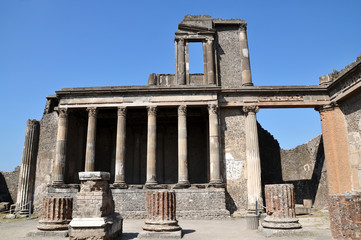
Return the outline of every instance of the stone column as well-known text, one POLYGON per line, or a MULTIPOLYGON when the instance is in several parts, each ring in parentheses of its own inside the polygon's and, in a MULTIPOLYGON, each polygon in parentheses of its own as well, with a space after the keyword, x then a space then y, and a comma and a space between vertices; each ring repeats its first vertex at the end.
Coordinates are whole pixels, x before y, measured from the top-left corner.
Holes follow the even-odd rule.
POLYGON ((249 52, 247 36, 247 24, 243 24, 240 28, 239 38, 240 38, 241 58, 242 79, 242 86, 253 86, 251 75, 250 64, 249 56, 249 52))
POLYGON ((182 232, 177 220, 176 219, 176 196, 174 191, 160 190, 162 191, 147 191, 147 214, 145 222, 145 226, 142 227, 144 231, 139 234, 138 237, 140 239, 153 237, 158 239, 159 238, 165 239, 176 238, 181 238, 182 232))
POLYGON ((187 106, 183 105, 182 105, 178 107, 178 186, 182 186, 184 187, 189 186, 188 174, 187 153, 187 106))
POLYGON ((36 161, 38 148, 39 136, 40 129, 38 121, 29 119, 27 122, 23 152, 21 165, 19 177, 19 181, 17 195, 16 209, 20 212, 21 215, 27 215, 29 208, 28 202, 33 200, 33 190, 35 177, 36 161))
POLYGON ((147 144, 147 163, 146 180, 146 184, 149 185, 153 184, 157 184, 156 177, 156 140, 157 142, 156 135, 157 130, 156 127, 156 123, 157 107, 155 106, 149 106, 148 108, 147 106, 148 114, 148 123, 147 144))
POLYGON ((209 39, 206 40, 207 59, 207 76, 208 84, 215 84, 214 67, 214 62, 213 45, 213 40, 209 39))
POLYGON ((293 184, 273 184, 271 185, 266 185, 265 189, 266 209, 267 215, 262 224, 263 228, 280 229, 296 229, 302 227, 299 221, 296 217, 295 208, 294 188, 293 184))
POLYGON ((219 143, 219 138, 218 111, 218 106, 214 104, 210 104, 209 106, 208 104, 209 118, 209 138, 210 160, 210 184, 222 184, 220 172, 220 164, 219 143))
POLYGON ((59 115, 58 124, 57 138, 56 147, 56 153, 53 172, 53 184, 64 184, 64 176, 66 157, 67 132, 68 130, 68 110, 65 108, 59 108, 58 111, 59 115))
POLYGON ((36 227, 40 230, 52 231, 57 230, 67 230, 70 222, 72 218, 73 202, 73 198, 67 197, 62 198, 56 197, 44 197, 42 203, 42 212, 38 227, 36 227))
POLYGON ((257 208, 261 210, 262 202, 262 197, 261 174, 261 166, 259 149, 258 136, 257 123, 256 114, 259 110, 258 106, 244 106, 243 110, 246 115, 245 125, 246 137, 246 149, 247 171, 247 178, 248 200, 248 209, 251 213, 255 212, 256 208, 256 200, 258 204, 257 208))
POLYGON ((185 44, 184 39, 179 39, 176 45, 177 47, 177 57, 176 62, 177 60, 176 68, 176 80, 179 85, 184 85, 186 84, 185 59, 185 44))
POLYGON ((116 147, 116 153, 115 174, 115 179, 114 184, 121 185, 125 185, 125 168, 124 170, 125 164, 125 149, 126 127, 126 111, 127 111, 126 107, 119 107, 118 110, 117 128, 116 147))
POLYGON ((88 172, 94 171, 95 159, 96 130, 97 114, 97 109, 95 108, 87 108, 88 114, 88 120, 87 141, 86 148, 85 167, 85 171, 88 172))

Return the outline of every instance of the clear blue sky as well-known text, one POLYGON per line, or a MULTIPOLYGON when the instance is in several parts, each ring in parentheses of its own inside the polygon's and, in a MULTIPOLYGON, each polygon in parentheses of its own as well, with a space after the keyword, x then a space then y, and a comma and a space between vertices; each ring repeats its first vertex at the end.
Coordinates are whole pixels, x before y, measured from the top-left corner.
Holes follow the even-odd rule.
MULTIPOLYGON (((319 76, 329 73, 334 69, 340 69, 356 59, 361 53, 361 1, 248 1, 180 1, 176 5, 176 1, 60 0, 0 0, 0 117, 0 170, 10 171, 21 162, 26 122, 28 118, 41 119, 47 96, 64 87, 131 85, 146 85, 149 73, 174 73, 174 34, 178 24, 186 14, 208 14, 215 18, 240 18, 248 21, 248 34, 252 75, 255 85, 317 85, 319 76)), ((283 148, 290 148, 303 143, 321 133, 319 115, 312 109, 298 110, 261 110, 258 116, 260 123, 277 138, 283 148)))

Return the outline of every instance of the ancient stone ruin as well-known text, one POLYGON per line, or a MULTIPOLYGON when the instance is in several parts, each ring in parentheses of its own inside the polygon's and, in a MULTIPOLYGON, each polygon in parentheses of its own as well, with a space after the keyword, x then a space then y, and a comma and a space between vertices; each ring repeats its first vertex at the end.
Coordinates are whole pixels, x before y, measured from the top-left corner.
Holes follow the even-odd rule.
MULTIPOLYGON (((79 171, 98 171, 109 172, 110 191, 114 200, 114 209, 126 218, 146 218, 146 194, 149 189, 173 189, 176 194, 177 216, 181 218, 212 218, 252 214, 263 206, 264 184, 281 184, 286 181, 295 185, 296 203, 311 201, 320 203, 319 208, 326 207, 326 194, 348 197, 347 192, 361 190, 361 93, 361 57, 340 72, 320 77, 320 84, 312 86, 254 86, 252 82, 247 35, 247 22, 239 19, 215 19, 207 15, 195 16, 187 15, 179 25, 175 35, 175 74, 149 74, 148 86, 125 86, 101 87, 64 88, 48 96, 43 117, 39 123, 40 131, 34 132, 39 138, 38 148, 27 147, 30 152, 24 152, 22 166, 29 174, 22 173, 23 182, 19 185, 21 199, 32 199, 38 212, 44 197, 72 197, 76 203, 80 184, 79 171), (294 163, 295 171, 289 164, 295 153, 290 152, 286 160, 282 158, 278 144, 257 122, 257 112, 265 108, 314 108, 320 113, 322 129, 322 144, 317 145, 317 151, 312 150, 306 156, 315 159, 300 166, 294 163), (189 73, 189 45, 199 41, 203 47, 203 73, 193 74, 189 73), (288 176, 299 176, 297 180, 288 176), (28 187, 33 181, 35 187, 28 187), (297 193, 308 192, 303 196, 297 193)), ((358 210, 340 199, 338 208, 330 208, 331 219, 338 214, 335 209, 343 207, 356 214, 358 210)))

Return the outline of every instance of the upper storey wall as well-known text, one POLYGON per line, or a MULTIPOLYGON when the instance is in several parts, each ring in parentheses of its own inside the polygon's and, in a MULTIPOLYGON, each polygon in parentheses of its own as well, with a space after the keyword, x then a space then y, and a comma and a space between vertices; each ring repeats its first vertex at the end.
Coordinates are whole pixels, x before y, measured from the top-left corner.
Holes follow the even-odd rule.
POLYGON ((247 38, 245 21, 238 19, 225 20, 221 19, 214 19, 207 15, 201 15, 197 16, 187 15, 178 26, 178 30, 175 34, 175 75, 163 74, 150 74, 148 82, 149 85, 163 85, 167 86, 184 85, 196 85, 221 86, 227 88, 238 88, 242 86, 252 86, 247 38), (193 42, 198 42, 202 43, 203 55, 203 74, 189 74, 189 45, 193 42))

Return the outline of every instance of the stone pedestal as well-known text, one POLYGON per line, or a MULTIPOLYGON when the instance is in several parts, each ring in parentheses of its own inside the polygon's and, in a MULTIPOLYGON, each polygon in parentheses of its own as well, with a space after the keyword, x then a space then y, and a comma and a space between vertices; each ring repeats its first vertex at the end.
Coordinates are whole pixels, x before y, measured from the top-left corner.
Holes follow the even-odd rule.
POLYGON ((351 192, 347 192, 344 194, 330 194, 328 200, 329 204, 329 208, 330 222, 332 235, 334 239, 361 239, 361 191, 355 191, 351 192))
POLYGON ((272 185, 265 185, 266 210, 267 215, 262 224, 263 227, 267 229, 284 230, 294 229, 298 229, 302 227, 297 218, 296 217, 295 209, 294 186, 291 184, 276 184, 272 185))
POLYGON ((42 203, 42 212, 38 227, 36 227, 40 230, 50 231, 63 230, 67 230, 70 222, 72 218, 73 202, 73 198, 68 198, 44 197, 42 203))
POLYGON ((160 190, 162 191, 147 191, 147 215, 143 229, 144 231, 139 234, 138 237, 139 239, 150 238, 162 238, 166 239, 175 238, 182 238, 182 233, 181 228, 178 224, 178 222, 176 219, 176 197, 174 191, 160 190))
POLYGON ((107 172, 79 172, 79 178, 81 181, 81 188, 77 195, 75 216, 69 225, 69 231, 70 239, 78 240, 82 239, 90 239, 94 240, 99 239, 110 239, 118 237, 122 234, 122 218, 119 213, 114 213, 114 203, 108 181, 111 175, 107 172))

